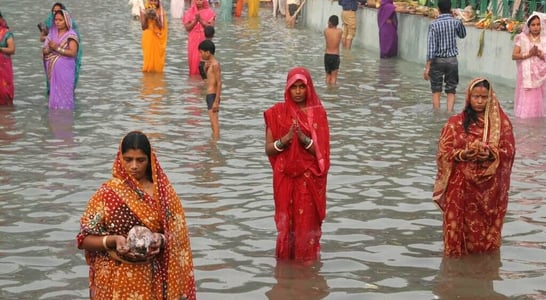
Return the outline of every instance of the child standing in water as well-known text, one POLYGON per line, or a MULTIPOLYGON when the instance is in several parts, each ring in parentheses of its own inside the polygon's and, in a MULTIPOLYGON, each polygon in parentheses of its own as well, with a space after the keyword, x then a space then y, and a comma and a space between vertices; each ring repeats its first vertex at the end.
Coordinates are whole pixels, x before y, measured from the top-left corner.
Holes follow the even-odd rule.
MULTIPOLYGON (((215 31, 214 26, 209 26, 205 26, 204 30, 205 38, 205 39, 210 40, 214 37, 215 31)), ((206 80, 207 76, 206 77, 205 66, 205 61, 203 60, 201 60, 199 64, 199 71, 200 75, 203 80, 206 80)))
POLYGON ((221 71, 220 64, 215 57, 215 46, 213 42, 207 39, 201 42, 198 47, 201 59, 205 61, 205 65, 204 68, 207 80, 206 81, 207 89, 206 100, 209 118, 212 130, 212 136, 214 139, 218 139, 220 135, 219 124, 219 119, 218 115, 219 111, 222 81, 221 83, 221 71))
POLYGON ((342 38, 342 29, 337 27, 339 23, 339 19, 337 15, 333 15, 329 17, 328 26, 324 31, 325 44, 326 46, 324 58, 324 63, 326 75, 326 85, 336 85, 337 80, 337 76, 340 63, 340 59, 339 50, 342 38))

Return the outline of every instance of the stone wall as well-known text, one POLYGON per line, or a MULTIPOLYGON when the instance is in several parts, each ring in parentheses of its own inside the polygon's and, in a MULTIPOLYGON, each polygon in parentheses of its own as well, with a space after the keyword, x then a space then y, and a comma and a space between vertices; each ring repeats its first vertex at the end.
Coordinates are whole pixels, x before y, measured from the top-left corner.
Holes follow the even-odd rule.
MULTIPOLYGON (((466 26, 467 34, 466 38, 458 40, 459 56, 459 70, 460 74, 468 77, 485 76, 498 83, 511 86, 515 86, 516 70, 516 64, 511 58, 513 43, 510 33, 503 31, 485 30, 483 55, 478 57, 479 42, 482 29, 478 29, 473 26, 466 26)), ((398 14, 398 20, 399 58, 424 65, 426 60, 427 36, 428 24, 433 20, 420 15, 398 14)), ((378 53, 379 49, 377 18, 377 9, 365 7, 357 11, 357 33, 353 43, 353 51, 366 50, 370 50, 378 53)), ((304 23, 308 28, 322 32, 327 25, 329 16, 335 14, 341 17, 341 8, 336 1, 326 0, 306 0, 306 5, 304 11, 304 23)))

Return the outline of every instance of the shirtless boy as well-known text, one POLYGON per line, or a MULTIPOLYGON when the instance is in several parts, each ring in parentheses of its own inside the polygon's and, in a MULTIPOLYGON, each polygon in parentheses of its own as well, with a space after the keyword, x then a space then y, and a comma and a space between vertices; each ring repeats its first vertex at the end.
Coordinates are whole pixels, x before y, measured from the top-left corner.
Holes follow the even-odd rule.
POLYGON ((342 38, 343 30, 337 27, 339 23, 339 19, 337 15, 331 15, 328 22, 328 27, 324 30, 324 34, 326 46, 324 58, 324 62, 326 74, 326 85, 336 85, 337 80, 337 76, 340 63, 340 59, 339 50, 342 38))
POLYGON ((205 61, 206 82, 207 88, 206 100, 208 112, 212 130, 212 135, 214 139, 218 139, 220 135, 219 124, 219 119, 218 115, 219 111, 222 81, 221 83, 221 70, 219 62, 215 58, 215 44, 210 40, 204 40, 199 44, 198 49, 201 55, 201 59, 205 61))

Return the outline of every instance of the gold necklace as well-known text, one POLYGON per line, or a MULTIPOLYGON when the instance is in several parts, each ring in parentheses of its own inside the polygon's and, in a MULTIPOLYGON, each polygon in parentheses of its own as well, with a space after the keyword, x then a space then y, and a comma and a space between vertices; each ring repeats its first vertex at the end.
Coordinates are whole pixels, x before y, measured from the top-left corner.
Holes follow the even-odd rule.
POLYGON ((533 43, 535 43, 539 41, 540 41, 540 35, 537 35, 536 37, 531 34, 530 33, 530 38, 533 43))

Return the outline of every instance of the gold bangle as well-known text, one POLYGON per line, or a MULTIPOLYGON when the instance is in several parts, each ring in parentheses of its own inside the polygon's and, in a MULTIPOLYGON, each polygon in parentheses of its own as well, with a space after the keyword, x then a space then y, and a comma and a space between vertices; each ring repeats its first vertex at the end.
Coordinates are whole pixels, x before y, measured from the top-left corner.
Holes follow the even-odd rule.
POLYGON ((108 235, 105 235, 102 240, 102 243, 105 250, 108 250, 109 248, 107 244, 107 241, 108 235))
POLYGON ((460 150, 457 155, 458 160, 460 161, 464 161, 464 158, 463 160, 462 155, 464 150, 460 150))

